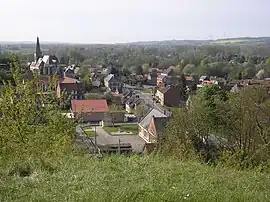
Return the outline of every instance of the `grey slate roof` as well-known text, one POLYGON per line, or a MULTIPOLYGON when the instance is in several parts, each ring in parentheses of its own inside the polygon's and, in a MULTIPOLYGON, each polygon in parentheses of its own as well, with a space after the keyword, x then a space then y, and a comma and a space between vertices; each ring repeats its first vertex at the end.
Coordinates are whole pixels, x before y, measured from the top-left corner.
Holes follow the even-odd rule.
POLYGON ((156 130, 157 135, 163 135, 163 134, 165 130, 166 125, 169 120, 169 117, 154 117, 154 122, 156 130))
POLYGON ((105 77, 104 81, 107 81, 108 82, 114 78, 114 75, 112 74, 110 74, 106 77, 105 77))
POLYGON ((201 76, 199 80, 203 80, 203 81, 209 78, 208 76, 201 76))
POLYGON ((169 75, 174 69, 174 67, 172 66, 163 71, 163 74, 169 75))
POLYGON ((155 109, 151 109, 147 114, 140 122, 139 124, 144 128, 147 130, 148 130, 149 126, 150 123, 153 117, 167 117, 167 116, 155 109))

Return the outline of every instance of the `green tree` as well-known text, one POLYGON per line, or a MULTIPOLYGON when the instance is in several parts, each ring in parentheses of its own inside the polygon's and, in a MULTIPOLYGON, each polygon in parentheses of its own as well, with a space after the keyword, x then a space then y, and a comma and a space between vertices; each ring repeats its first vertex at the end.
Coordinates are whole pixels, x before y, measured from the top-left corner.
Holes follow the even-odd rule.
POLYGON ((179 64, 175 67, 174 72, 178 75, 180 75, 182 73, 183 69, 183 67, 179 64))
POLYGON ((261 69, 261 71, 260 69, 256 75, 257 78, 259 79, 263 79, 264 77, 264 69, 261 69))
POLYGON ((245 69, 243 73, 243 78, 246 79, 251 79, 255 77, 257 72, 255 68, 256 67, 249 67, 245 69))
MULTIPOLYGON (((16 86, 12 86, 8 83, 4 85, 2 93, 0 96, 0 109, 1 113, 0 120, 0 157, 11 160, 20 159, 27 159, 33 156, 39 157, 61 155, 71 151, 72 142, 75 132, 75 123, 70 119, 64 117, 58 109, 56 94, 48 94, 44 95, 36 86, 40 82, 37 76, 32 80, 23 82, 19 79, 16 80, 16 86)), ((16 61, 13 61, 13 72, 15 73, 14 78, 18 78, 19 67, 16 61)))
POLYGON ((150 64, 146 63, 142 65, 142 68, 143 72, 142 70, 143 74, 148 74, 149 69, 149 65, 150 64))
POLYGON ((186 79, 184 74, 182 74, 181 73, 179 82, 180 94, 180 99, 183 100, 187 100, 188 95, 187 94, 187 90, 186 79))
POLYGON ((139 122, 143 116, 144 118, 144 116, 146 113, 144 107, 141 105, 139 105, 135 107, 135 112, 134 113, 136 116, 138 120, 139 122))
POLYGON ((183 72, 185 75, 191 75, 195 70, 195 65, 191 64, 188 64, 184 67, 183 72))
POLYGON ((134 67, 134 70, 133 70, 136 74, 137 75, 142 75, 143 74, 143 70, 141 65, 134 67))

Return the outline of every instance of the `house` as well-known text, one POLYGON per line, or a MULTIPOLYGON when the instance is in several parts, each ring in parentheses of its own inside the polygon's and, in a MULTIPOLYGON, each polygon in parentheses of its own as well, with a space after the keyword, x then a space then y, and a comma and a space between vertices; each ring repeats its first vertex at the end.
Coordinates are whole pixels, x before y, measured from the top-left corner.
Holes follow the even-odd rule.
POLYGON ((165 106, 174 107, 178 107, 181 105, 185 105, 186 99, 181 97, 181 91, 180 87, 176 85, 177 86, 170 86, 162 87, 158 89, 157 90, 155 95, 156 99, 160 102, 162 106, 167 105, 165 106))
POLYGON ((103 120, 105 116, 105 114, 109 112, 109 108, 105 99, 101 99, 103 100, 73 100, 71 101, 71 105, 73 116, 77 118, 78 119, 82 119, 84 123, 85 122, 99 122, 103 120))
POLYGON ((165 128, 167 123, 169 120, 169 118, 167 116, 160 112, 154 109, 153 109, 148 112, 148 114, 139 122, 138 127, 139 125, 139 136, 147 143, 157 143, 159 138, 161 138, 164 133, 165 128))
POLYGON ((100 78, 94 77, 90 80, 92 81, 92 85, 93 87, 97 87, 97 88, 101 86, 101 80, 99 79, 100 78))
POLYGON ((70 65, 72 66, 65 67, 64 70, 64 76, 67 77, 75 78, 80 68, 75 66, 76 65, 70 65), (75 72, 76 69, 76 74, 75 72))
POLYGON ((118 92, 121 93, 122 91, 123 84, 122 83, 119 77, 117 77, 113 74, 109 74, 108 76, 104 78, 104 83, 105 87, 107 87, 110 91, 114 92, 118 92))
POLYGON ((174 69, 175 71, 175 67, 174 66, 170 66, 170 67, 164 70, 161 74, 161 75, 166 76, 176 76, 174 69))
POLYGON ((164 75, 158 75, 157 80, 157 84, 155 84, 159 87, 163 87, 166 86, 169 82, 169 77, 164 75))
MULTIPOLYGON (((180 82, 181 75, 180 77, 180 75, 176 75, 172 76, 163 74, 162 76, 162 74, 157 77, 157 86, 160 87, 164 87, 168 85, 178 85, 180 82)), ((186 77, 186 83, 189 87, 190 86, 195 82, 193 78, 194 77, 186 77)))
POLYGON ((126 112, 131 113, 132 113, 135 108, 136 110, 136 106, 138 106, 141 102, 142 104, 142 101, 139 97, 139 95, 133 95, 126 101, 125 106, 126 112))
POLYGON ((48 92, 50 89, 49 90, 51 82, 51 78, 47 76, 42 76, 44 77, 39 77, 39 78, 36 88, 39 92, 40 91, 44 93, 44 92, 48 92))
POLYGON ((93 87, 97 87, 97 88, 101 86, 101 80, 97 75, 96 73, 92 73, 90 74, 91 80, 91 82, 93 87))
POLYGON ((157 78, 159 73, 158 73, 156 68, 153 68, 149 69, 149 72, 147 76, 147 83, 150 85, 156 85, 157 83, 157 78))
POLYGON ((64 78, 59 79, 59 81, 56 88, 57 97, 60 98, 62 95, 64 91, 65 93, 65 98, 69 98, 67 97, 71 96, 71 99, 84 99, 84 85, 77 80, 73 78, 68 77, 64 77, 64 78))
POLYGON ((124 107, 125 105, 125 104, 129 98, 133 95, 134 92, 132 90, 128 89, 124 89, 121 99, 121 103, 124 107))
POLYGON ((202 83, 205 81, 210 81, 210 78, 207 76, 202 76, 199 78, 199 82, 202 83))

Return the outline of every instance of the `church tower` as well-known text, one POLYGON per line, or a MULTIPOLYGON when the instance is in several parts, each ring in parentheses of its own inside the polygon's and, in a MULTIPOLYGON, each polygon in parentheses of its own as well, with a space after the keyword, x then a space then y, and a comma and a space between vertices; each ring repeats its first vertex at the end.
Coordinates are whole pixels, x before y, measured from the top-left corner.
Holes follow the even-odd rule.
POLYGON ((42 57, 42 54, 39 41, 39 37, 37 37, 36 48, 35 59, 37 63, 38 59, 42 57))

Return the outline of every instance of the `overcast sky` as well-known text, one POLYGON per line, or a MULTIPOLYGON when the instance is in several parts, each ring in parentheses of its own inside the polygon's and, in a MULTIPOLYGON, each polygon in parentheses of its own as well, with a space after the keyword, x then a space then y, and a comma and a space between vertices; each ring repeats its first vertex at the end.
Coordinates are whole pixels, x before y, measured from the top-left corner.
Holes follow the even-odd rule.
POLYGON ((74 0, 47 0, 43 1, 35 0, 1 0, 0 21, 0 41, 35 41, 37 35, 41 41, 60 42, 103 43, 109 43, 139 41, 177 39, 210 39, 234 37, 249 36, 270 36, 270 0, 74 0))

